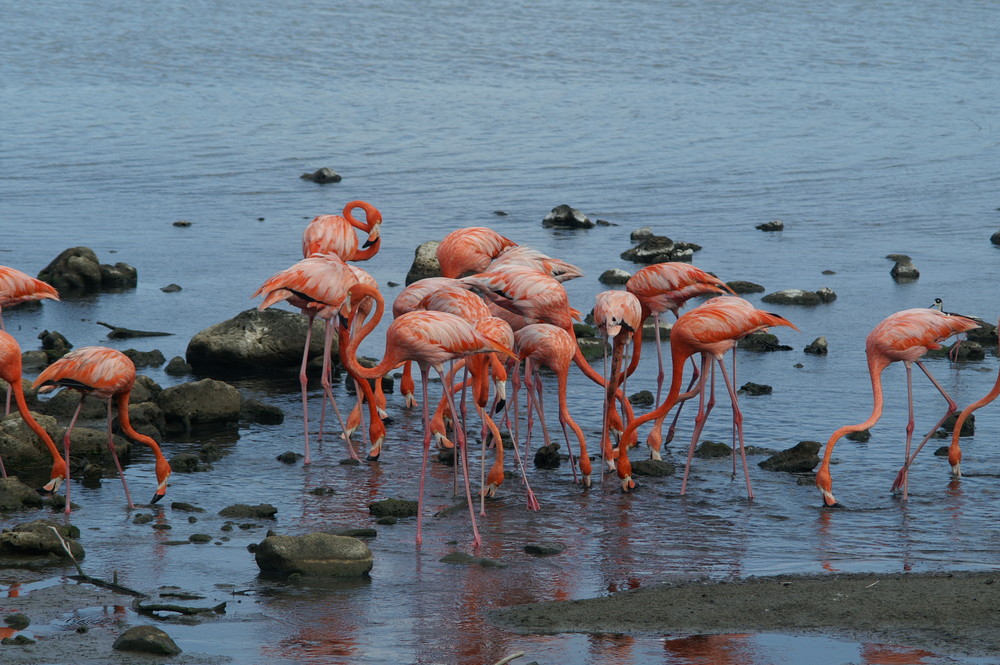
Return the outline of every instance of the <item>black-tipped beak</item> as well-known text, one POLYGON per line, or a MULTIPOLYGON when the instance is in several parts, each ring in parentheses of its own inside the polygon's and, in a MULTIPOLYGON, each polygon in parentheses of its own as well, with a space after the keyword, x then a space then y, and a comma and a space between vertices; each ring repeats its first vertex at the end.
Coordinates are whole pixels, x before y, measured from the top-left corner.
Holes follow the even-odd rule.
POLYGON ((42 496, 49 497, 53 496, 55 494, 49 490, 44 487, 40 487, 36 489, 36 493, 42 496))
POLYGON ((494 408, 494 413, 500 413, 504 408, 506 403, 506 399, 501 399, 497 401, 497 402, 494 408))
POLYGON ((379 454, 374 455, 370 454, 366 456, 366 461, 370 462, 374 462, 379 460, 380 454, 379 454))
POLYGON ((163 494, 154 494, 154 495, 151 501, 150 500, 150 505, 156 504, 159 501, 166 495, 163 494))
POLYGON ((341 313, 339 316, 340 324, 344 329, 348 329, 349 327, 349 321, 347 317, 343 314, 341 313))

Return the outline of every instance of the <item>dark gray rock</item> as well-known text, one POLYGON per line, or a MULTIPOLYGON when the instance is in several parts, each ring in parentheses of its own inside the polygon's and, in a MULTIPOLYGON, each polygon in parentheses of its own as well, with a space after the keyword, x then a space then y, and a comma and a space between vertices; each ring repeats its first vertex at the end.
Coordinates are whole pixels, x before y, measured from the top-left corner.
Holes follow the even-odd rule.
POLYGON ((461 552, 453 552, 439 559, 440 562, 456 565, 477 565, 484 568, 503 568, 508 566, 508 564, 492 559, 477 557, 461 552))
POLYGON ((418 502, 404 499, 391 498, 373 502, 369 504, 369 511, 371 515, 377 518, 392 516, 393 517, 412 517, 418 515, 418 502))
POLYGON ((186 362, 181 356, 175 356, 169 361, 164 369, 165 373, 172 376, 181 376, 190 374, 193 370, 192 366, 186 362))
POLYGON ((632 231, 630 235, 630 242, 637 243, 647 238, 652 237, 654 233, 651 226, 644 226, 632 231))
POLYGON ((559 453, 559 444, 553 442, 549 445, 539 447, 534 456, 534 464, 537 468, 548 469, 554 469, 559 467, 561 463, 561 457, 559 453))
POLYGON ((770 304, 814 306, 830 301, 825 299, 818 292, 808 291, 797 289, 786 289, 766 295, 762 297, 762 302, 770 304))
MULTIPOLYGON (((17 525, 0 533, 0 554, 39 556, 54 556, 68 559, 69 557, 60 541, 60 535, 66 543, 73 557, 79 560, 85 556, 84 548, 76 540, 80 535, 79 529, 73 526, 46 520, 38 520, 33 522, 17 525)), ((0 484, 12 479, 8 479, 0 479, 0 484)))
POLYGON ((757 225, 755 228, 767 232, 783 231, 784 225, 781 220, 776 219, 768 222, 757 225))
POLYGON ((828 342, 825 336, 820 336, 804 348, 804 353, 815 355, 826 355, 828 352, 828 342))
POLYGON ((599 276, 598 281, 603 284, 608 285, 625 285, 631 276, 627 271, 615 268, 617 269, 610 269, 605 271, 599 276))
POLYGON ((920 274, 918 269, 909 260, 897 262, 890 271, 890 274, 896 282, 904 282, 913 281, 919 278, 920 274))
POLYGON ((144 351, 140 351, 133 349, 127 349, 122 352, 132 360, 136 368, 151 367, 161 367, 166 361, 162 352, 158 350, 144 351))
POLYGON ((866 429, 855 432, 848 433, 845 437, 846 439, 858 442, 866 442, 870 440, 871 434, 869 429, 866 429))
POLYGON ((24 484, 15 476, 10 476, 6 478, 0 478, 0 511, 13 511, 28 508, 40 507, 43 503, 42 497, 31 487, 24 484))
POLYGON ((242 403, 242 396, 234 386, 214 379, 203 379, 199 381, 186 383, 163 390, 156 402, 162 411, 168 431, 175 432, 182 431, 189 432, 202 428, 211 428, 236 427, 239 421, 242 403))
POLYGON ((554 207, 551 212, 546 215, 542 223, 543 227, 550 228, 575 229, 588 229, 594 227, 594 223, 582 212, 565 204, 554 207))
POLYGON ((653 406, 654 400, 654 396, 652 392, 648 390, 642 390, 636 393, 635 393, 628 398, 630 403, 635 406, 642 407, 646 407, 653 406))
POLYGON ((240 415, 241 421, 270 425, 274 425, 281 424, 284 419, 284 414, 281 408, 273 405, 267 404, 255 399, 245 399, 242 403, 240 415))
POLYGON ((190 453, 178 453, 169 458, 169 463, 174 473, 192 473, 209 471, 211 467, 203 464, 201 459, 197 455, 190 453))
POLYGON ((740 394, 745 394, 751 396, 769 395, 773 393, 773 387, 769 385, 759 384, 751 382, 746 382, 737 392, 740 394))
POLYGON ((673 240, 665 236, 659 236, 651 235, 643 239, 635 246, 619 255, 621 259, 642 264, 652 264, 675 260, 676 246, 673 240))
POLYGON ((339 183, 343 177, 328 167, 323 167, 311 173, 305 173, 300 176, 300 179, 307 180, 319 184, 339 183))
POLYGON ((704 440, 697 447, 694 454, 696 457, 709 459, 712 458, 726 457, 732 454, 732 448, 725 443, 715 442, 708 440, 704 440))
POLYGON ((405 277, 405 285, 409 285, 424 278, 435 277, 439 277, 442 275, 439 261, 436 253, 440 241, 428 241, 419 245, 415 250, 413 262, 405 277))
POLYGON ((551 556, 560 554, 565 551, 566 547, 564 544, 555 542, 547 542, 530 543, 524 546, 524 552, 537 556, 551 556))
POLYGON ((762 293, 766 290, 763 286, 752 282, 741 280, 735 280, 726 283, 736 294, 740 295, 754 293, 762 293))
POLYGON ((38 339, 41 340, 41 345, 46 357, 46 364, 50 364, 62 357, 74 347, 60 332, 44 330, 38 335, 38 339))
POLYGON ((181 291, 183 288, 175 283, 172 283, 160 288, 160 290, 165 293, 173 293, 181 291))
POLYGON ((259 543, 255 553, 256 563, 262 572, 283 575, 297 574, 311 576, 355 577, 367 575, 373 566, 373 554, 364 542, 356 538, 325 533, 313 533, 300 536, 269 536, 259 543))
POLYGON ((113 644, 113 649, 120 651, 126 651, 147 653, 170 656, 180 654, 182 651, 167 633, 157 627, 149 625, 141 625, 129 628, 117 638, 113 644))
POLYGON ((766 470, 798 473, 810 471, 818 465, 820 461, 818 453, 822 445, 816 441, 802 441, 791 448, 777 453, 769 458, 758 463, 759 467, 766 470))
MULTIPOLYGON (((263 311, 252 309, 242 312, 233 318, 211 326, 199 332, 190 340, 186 352, 186 360, 194 368, 200 371, 218 370, 248 374, 271 371, 277 368, 298 368, 301 362, 307 326, 307 318, 293 312, 275 308, 268 308, 263 311)), ((317 318, 313 325, 313 332, 309 352, 310 357, 322 357, 323 347, 324 323, 317 318)))
MULTIPOLYGON (((8 469, 41 469, 52 466, 52 458, 48 450, 39 438, 24 422, 19 414, 15 410, 12 414, 0 420, 0 455, 8 469)), ((53 441, 59 445, 62 429, 58 427, 55 419, 32 411, 33 417, 49 434, 53 441)), ((4 392, 4 388, 0 386, 0 400, 4 392)))
POLYGON ((27 615, 19 612, 13 612, 15 613, 6 614, 3 619, 5 624, 15 630, 22 630, 26 628, 30 625, 30 620, 27 615))
POLYGON ((654 477, 663 477, 675 474, 675 464, 661 460, 647 459, 641 459, 632 462, 632 473, 637 476, 654 477))
POLYGON ((219 513, 220 516, 231 518, 251 518, 274 519, 277 512, 277 508, 269 504, 259 504, 255 506, 244 504, 235 504, 222 509, 219 513))
POLYGON ((38 278, 52 285, 62 294, 75 294, 117 290, 136 287, 137 275, 135 268, 124 263, 118 263, 114 266, 100 264, 93 250, 86 247, 75 247, 63 251, 39 273, 38 278))
POLYGON ((773 333, 757 332, 746 336, 740 340, 737 345, 739 349, 754 352, 767 352, 791 350, 793 348, 787 345, 780 344, 777 337, 773 333))

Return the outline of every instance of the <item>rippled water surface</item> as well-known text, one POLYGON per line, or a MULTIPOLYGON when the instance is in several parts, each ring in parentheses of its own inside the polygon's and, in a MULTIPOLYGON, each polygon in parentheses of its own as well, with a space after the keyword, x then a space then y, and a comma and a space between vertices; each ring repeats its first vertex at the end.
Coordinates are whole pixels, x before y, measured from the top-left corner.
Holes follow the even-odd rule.
MULTIPOLYGON (((77 346, 104 344, 183 356, 191 335, 256 304, 249 297, 266 277, 298 260, 305 222, 358 197, 373 202, 384 214, 382 251, 365 265, 389 300, 398 293, 416 245, 462 226, 481 225, 582 266, 587 276, 565 284, 576 309, 590 311, 603 269, 637 267, 620 259, 631 230, 645 225, 670 238, 701 244, 694 263, 725 278, 756 281, 768 289, 831 287, 838 300, 812 309, 771 306, 801 329, 776 331, 792 351, 740 356, 739 380, 773 385, 773 395, 742 399, 749 445, 782 450, 804 439, 824 441, 839 425, 862 421, 872 409, 863 336, 888 313, 945 299, 945 309, 995 320, 1000 256, 988 240, 1000 224, 996 7, 989 2, 771 3, 692 2, 412 3, 71 3, 40 0, 5 9, 0 96, 0 263, 35 274, 66 247, 89 245, 104 263, 126 262, 139 269, 138 289, 4 312, 8 330, 29 350, 42 330, 59 330, 77 346), (578 232, 543 230, 541 217, 563 202, 611 225, 578 232), (909 254, 922 274, 916 282, 895 284, 886 254, 909 254), (98 322, 174 335, 110 342, 98 322), (344 175, 342 183, 320 186, 298 178, 325 165, 344 175), (830 341, 829 356, 803 355, 803 346, 822 335, 830 341), (753 227, 778 217, 786 231, 765 234, 753 227)), ((902 367, 886 371, 887 411, 869 443, 838 443, 832 475, 844 511, 823 511, 812 483, 750 467, 757 500, 751 503, 729 460, 696 460, 689 492, 679 496, 679 478, 646 479, 628 496, 607 476, 586 493, 572 484, 569 468, 529 473, 544 509, 530 514, 514 478, 485 509, 482 556, 505 562, 505 569, 440 563, 451 551, 471 552, 468 511, 425 520, 425 544, 417 551, 412 520, 379 529, 371 581, 327 586, 286 585, 260 580, 246 545, 262 540, 267 526, 225 531, 218 510, 233 503, 273 503, 278 533, 372 524, 366 507, 373 499, 415 496, 420 456, 420 418, 391 396, 389 441, 381 463, 343 467, 344 451, 328 438, 310 468, 276 463, 277 454, 301 448, 301 417, 295 375, 235 382, 247 394, 285 409, 283 425, 247 427, 218 441, 227 453, 209 473, 173 475, 168 499, 205 507, 195 522, 167 505, 155 512, 170 531, 132 524, 115 478, 96 488, 73 484, 88 572, 147 589, 172 584, 230 602, 226 622, 167 627, 186 653, 232 656, 236 662, 488 663, 520 649, 539 662, 780 663, 887 662, 963 662, 908 648, 784 636, 514 636, 485 622, 485 611, 513 603, 583 597, 672 579, 831 571, 899 572, 996 568, 1000 417, 994 406, 979 413, 976 436, 964 441, 966 478, 950 482, 944 458, 923 455, 912 471, 908 504, 888 495, 901 458, 906 399, 902 367), (523 553, 524 544, 542 539, 566 544, 565 554, 540 560, 523 553), (214 545, 170 544, 197 532, 212 534, 214 545)), ((995 356, 961 366, 934 359, 926 364, 961 405, 986 393, 998 370, 995 356)), ((570 407, 596 447, 600 391, 577 373, 571 379, 570 407)), ((917 432, 935 423, 945 403, 916 372, 917 432)), ((433 510, 453 505, 451 469, 435 463, 427 495, 433 510)), ((136 494, 152 490, 152 462, 140 450, 127 471, 136 494)), ((724 396, 702 436, 728 441, 730 414, 724 396)), ((652 387, 656 371, 650 344, 629 390, 652 387)), ((694 414, 689 406, 668 457, 680 464, 694 414)), ((198 450, 201 442, 167 441, 167 456, 198 450)), ((380 356, 383 342, 377 332, 361 352, 380 356)), ((182 381, 153 369, 145 371, 164 387, 182 381)), ((8 514, 5 525, 36 517, 8 514)), ((549 415, 556 434, 554 385, 549 415)))

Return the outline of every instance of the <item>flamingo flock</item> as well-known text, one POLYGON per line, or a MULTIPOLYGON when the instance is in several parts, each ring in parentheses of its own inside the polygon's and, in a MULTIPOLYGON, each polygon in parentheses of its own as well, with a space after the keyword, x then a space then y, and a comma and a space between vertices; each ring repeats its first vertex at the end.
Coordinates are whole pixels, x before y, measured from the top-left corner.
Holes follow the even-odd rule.
MULTIPOLYGON (((583 275, 577 266, 518 243, 486 227, 461 228, 448 233, 436 249, 442 275, 410 283, 393 301, 381 362, 365 368, 357 358, 358 346, 377 329, 387 307, 376 281, 355 262, 375 259, 380 247, 382 215, 373 205, 360 200, 346 203, 341 215, 318 215, 302 231, 302 260, 266 279, 252 297, 263 296, 259 310, 283 302, 299 309, 309 322, 299 375, 304 425, 304 465, 312 463, 307 367, 314 318, 325 322, 322 380, 324 398, 317 438, 321 438, 326 404, 334 410, 348 454, 360 462, 359 450, 367 444, 366 462, 375 463, 386 453, 386 400, 380 379, 401 366, 403 409, 421 408, 424 428, 416 538, 421 543, 424 488, 431 447, 456 449, 476 547, 481 543, 474 506, 465 396, 468 391, 483 432, 478 513, 505 480, 501 425, 509 431, 528 510, 541 509, 523 467, 536 414, 547 444, 540 366, 554 372, 559 400, 559 418, 576 482, 586 489, 592 485, 593 466, 584 432, 568 411, 567 386, 572 364, 601 387, 602 426, 599 447, 602 471, 614 472, 624 493, 635 488, 629 450, 637 448, 639 427, 654 422, 646 440, 649 458, 660 460, 662 446, 672 440, 684 401, 699 398, 680 491, 685 494, 695 446, 715 402, 716 366, 732 405, 734 456, 740 454, 748 499, 754 499, 745 452, 743 422, 735 385, 723 359, 732 350, 734 376, 736 344, 745 336, 780 325, 798 330, 788 319, 759 309, 735 294, 723 280, 688 263, 668 262, 643 267, 629 279, 624 290, 598 292, 593 305, 594 322, 605 343, 604 372, 592 368, 577 343, 573 325, 582 314, 571 306, 563 282, 583 275), (625 385, 640 363, 643 326, 653 316, 658 364, 655 408, 637 416, 625 394, 625 385), (356 386, 357 401, 344 420, 331 388, 335 336, 339 362, 356 386), (669 340, 671 367, 668 375, 661 348, 659 316, 669 310, 675 317, 669 340), (518 391, 524 383, 527 429, 521 442, 518 391), (431 368, 441 380, 441 395, 432 401, 429 390, 431 368), (412 364, 420 370, 421 394, 418 398, 412 364), (675 418, 664 437, 661 427, 672 410, 675 418), (682 314, 688 299, 708 298, 682 314), (486 472, 486 445, 492 446, 493 463, 486 472), (688 358, 694 371, 684 383, 688 358), (362 435, 360 447, 352 440, 355 431, 362 435)), ((905 364, 909 410, 903 464, 890 490, 908 496, 908 470, 927 441, 958 406, 920 360, 950 337, 980 326, 973 318, 944 312, 939 305, 892 313, 868 334, 866 347, 874 404, 868 420, 839 428, 829 438, 815 481, 825 506, 835 506, 830 469, 833 447, 843 435, 872 427, 883 413, 882 373, 893 361, 905 364), (913 446, 912 364, 916 364, 946 400, 947 408, 936 426, 913 446)), ((67 427, 61 452, 28 411, 21 387, 20 349, 0 320, 0 377, 8 383, 8 413, 12 394, 21 418, 37 434, 54 459, 50 480, 40 491, 53 494, 66 481, 66 513, 69 509, 70 434, 88 395, 104 399, 108 406, 108 440, 130 509, 134 505, 111 439, 112 400, 117 404, 120 427, 127 436, 150 447, 156 459, 156 502, 164 495, 171 470, 157 443, 132 429, 128 417, 128 398, 135 380, 135 367, 125 355, 102 346, 74 350, 42 371, 33 383, 40 393, 66 387, 81 393, 80 405, 67 427)), ((54 288, 11 268, 0 266, 0 308, 27 301, 59 298, 54 288)), ((949 453, 952 475, 961 475, 958 437, 962 421, 1000 395, 1000 374, 992 391, 960 412, 949 453)))

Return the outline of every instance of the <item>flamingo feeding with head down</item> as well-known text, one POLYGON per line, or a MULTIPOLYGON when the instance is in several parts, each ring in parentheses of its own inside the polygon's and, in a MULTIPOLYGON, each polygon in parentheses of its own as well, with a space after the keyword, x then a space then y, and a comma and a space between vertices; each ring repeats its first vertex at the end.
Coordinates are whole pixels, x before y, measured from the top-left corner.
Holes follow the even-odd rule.
MULTIPOLYGON (((2 313, 3 308, 14 306, 21 303, 46 299, 59 300, 58 292, 53 286, 41 280, 34 278, 19 270, 5 266, 0 266, 0 331, 5 331, 2 313)), ((6 394, 5 415, 10 413, 10 401, 11 393, 9 387, 6 394)))
POLYGON ((995 400, 1000 394, 1000 372, 998 372, 997 378, 992 388, 986 395, 970 404, 962 410, 956 420, 952 435, 952 440, 949 448, 948 457, 952 475, 957 478, 961 476, 961 466, 962 454, 959 440, 962 427, 972 413, 995 400))
MULTIPOLYGON (((774 326, 786 326, 796 330, 795 326, 783 317, 754 308, 747 300, 734 296, 718 296, 680 316, 671 330, 671 345, 672 373, 669 391, 663 403, 656 409, 630 422, 622 436, 620 447, 634 443, 636 429, 645 422, 665 416, 677 403, 696 394, 700 395, 699 408, 689 449, 681 491, 684 494, 695 447, 714 400, 714 396, 706 409, 705 400, 705 386, 712 360, 718 364, 730 396, 733 413, 733 423, 737 434, 749 500, 753 498, 745 452, 742 419, 736 392, 723 363, 724 354, 735 347, 737 342, 748 334, 774 326), (694 353, 700 353, 702 361, 699 382, 694 392, 681 394, 684 364, 694 353)), ((621 478, 623 470, 619 464, 618 473, 621 478)))
MULTIPOLYGON (((133 361, 119 351, 105 347, 86 347, 70 352, 44 369, 34 381, 33 386, 42 394, 61 388, 69 388, 80 392, 81 398, 78 406, 64 435, 63 441, 65 458, 69 459, 70 436, 87 397, 94 396, 107 402, 108 445, 123 485, 129 509, 134 508, 122 468, 116 453, 112 436, 112 399, 117 403, 119 423, 122 432, 132 440, 147 445, 155 456, 155 472, 158 486, 150 503, 155 503, 164 497, 171 468, 155 440, 134 430, 129 419, 129 398, 136 379, 136 370, 133 361)), ((69 483, 66 488, 67 506, 69 501, 69 483)))
MULTIPOLYGON (((408 360, 416 362, 421 369, 423 394, 424 441, 418 501, 417 544, 422 542, 421 520, 423 504, 423 490, 430 445, 428 386, 430 367, 435 368, 444 383, 444 362, 474 354, 498 352, 515 358, 513 350, 480 333, 461 317, 447 312, 433 311, 413 311, 395 318, 386 332, 385 352, 381 361, 373 368, 362 368, 356 357, 357 348, 363 339, 379 324, 384 308, 384 302, 379 291, 366 285, 358 284, 350 288, 351 305, 347 315, 342 317, 339 330, 340 355, 343 365, 353 376, 368 379, 379 377, 408 360), (360 302, 365 297, 372 297, 376 303, 375 312, 356 333, 348 334, 351 319, 355 316, 360 302)), ((467 457, 462 449, 466 494, 473 526, 473 546, 479 548, 481 541, 476 523, 468 474, 467 457)), ((364 380, 360 384, 369 399, 373 399, 370 386, 364 380)), ((445 394, 449 396, 449 405, 452 413, 458 413, 446 385, 445 394)))
POLYGON ((457 278, 481 272, 487 269, 491 261, 507 248, 515 247, 517 243, 486 227, 467 227, 454 230, 445 236, 436 248, 436 253, 443 278, 457 278))
POLYGON ((382 215, 375 207, 364 201, 356 200, 345 204, 342 215, 320 215, 313 219, 304 230, 302 239, 303 257, 307 258, 315 254, 335 253, 345 261, 363 261, 371 258, 380 250, 380 228, 382 221, 382 215), (367 238, 360 249, 354 228, 368 233, 367 238), (365 222, 360 222, 351 215, 356 208, 365 212, 365 222))
POLYGON ((877 325, 866 338, 866 353, 873 394, 873 409, 869 418, 863 423, 841 427, 834 432, 828 441, 815 481, 827 506, 838 505, 832 493, 832 481, 829 467, 834 445, 844 435, 870 428, 878 422, 883 412, 883 391, 880 374, 893 362, 903 362, 906 372, 908 403, 908 417, 904 463, 892 486, 892 491, 902 488, 904 500, 907 495, 907 471, 914 458, 926 442, 948 417, 957 410, 957 405, 920 360, 927 351, 941 348, 941 342, 953 335, 979 327, 979 323, 970 318, 929 308, 913 308, 891 314, 877 325), (946 413, 921 441, 911 456, 911 444, 914 427, 914 414, 912 384, 912 366, 915 362, 948 403, 946 413))
MULTIPOLYGON (((49 434, 35 420, 27 406, 23 392, 21 375, 22 371, 21 350, 15 339, 5 331, 0 331, 0 378, 7 382, 10 391, 14 396, 18 410, 25 424, 38 436, 49 451, 53 459, 53 464, 49 481, 38 491, 43 494, 51 495, 55 493, 62 481, 66 480, 68 485, 68 462, 64 460, 49 434)), ((65 511, 70 513, 70 505, 67 491, 65 511)), ((0 469, 4 478, 8 477, 0 459, 0 469)))

